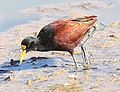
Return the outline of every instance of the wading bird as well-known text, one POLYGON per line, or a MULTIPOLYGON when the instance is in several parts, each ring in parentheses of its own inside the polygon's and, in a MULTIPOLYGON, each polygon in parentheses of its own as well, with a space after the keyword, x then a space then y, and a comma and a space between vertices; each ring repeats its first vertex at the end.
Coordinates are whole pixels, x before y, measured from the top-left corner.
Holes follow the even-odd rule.
POLYGON ((87 39, 82 44, 81 42, 85 35, 89 32, 92 27, 94 32, 96 29, 96 28, 95 24, 97 20, 97 16, 84 16, 84 17, 73 19, 63 19, 57 20, 47 25, 42 28, 37 36, 38 37, 26 37, 26 38, 22 40, 21 44, 22 50, 22 55, 20 61, 21 64, 25 56, 25 52, 26 53, 29 51, 68 51, 71 55, 75 64, 76 69, 78 68, 77 64, 73 55, 74 51, 74 49, 79 43, 82 45, 80 45, 82 52, 84 63, 84 64, 88 65, 89 64, 83 46, 87 39))

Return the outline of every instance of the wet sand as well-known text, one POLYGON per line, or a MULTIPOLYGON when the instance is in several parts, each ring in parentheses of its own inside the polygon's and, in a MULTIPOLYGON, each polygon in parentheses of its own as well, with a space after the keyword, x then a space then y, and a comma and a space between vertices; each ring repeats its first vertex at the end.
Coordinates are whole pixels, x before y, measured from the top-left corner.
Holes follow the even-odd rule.
MULTIPOLYGON (((111 25, 107 24, 108 26, 101 30, 96 31, 94 35, 92 37, 85 45, 86 51, 89 58, 91 62, 91 69, 89 70, 84 70, 80 69, 83 62, 80 49, 79 45, 75 50, 75 58, 77 62, 79 65, 79 70, 77 74, 76 75, 74 64, 70 55, 66 52, 40 52, 34 51, 27 53, 25 60, 22 64, 18 66, 10 65, 10 61, 11 59, 18 60, 20 59, 20 43, 23 38, 30 35, 32 36, 36 36, 41 28, 45 25, 57 19, 62 18, 73 18, 80 17, 86 15, 96 15, 99 17, 104 15, 100 15, 101 9, 107 9, 109 10, 113 8, 114 4, 115 3, 106 3, 101 1, 91 0, 90 1, 78 2, 78 1, 70 3, 65 3, 57 5, 51 4, 53 5, 46 5, 38 7, 25 9, 20 11, 21 12, 25 14, 38 14, 39 16, 39 20, 32 21, 28 23, 16 26, 10 29, 6 32, 1 32, 0 35, 0 90, 1 92, 5 92, 9 90, 9 92, 65 92, 120 92, 120 36, 120 23, 116 22, 114 24, 110 23, 111 25), (95 12, 98 11, 99 13, 95 12)), ((102 28, 101 27, 100 24, 98 29, 102 28)), ((100 23, 99 19, 98 24, 100 23)))

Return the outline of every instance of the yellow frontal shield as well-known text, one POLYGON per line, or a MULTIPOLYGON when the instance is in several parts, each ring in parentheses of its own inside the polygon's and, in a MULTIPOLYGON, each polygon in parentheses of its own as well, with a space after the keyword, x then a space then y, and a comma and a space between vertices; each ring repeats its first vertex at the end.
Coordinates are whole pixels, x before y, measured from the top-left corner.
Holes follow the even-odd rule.
POLYGON ((21 64, 25 56, 26 52, 26 46, 25 45, 21 45, 22 51, 20 60, 20 64, 21 64))
POLYGON ((26 46, 25 45, 21 45, 22 50, 25 50, 26 48, 26 46))

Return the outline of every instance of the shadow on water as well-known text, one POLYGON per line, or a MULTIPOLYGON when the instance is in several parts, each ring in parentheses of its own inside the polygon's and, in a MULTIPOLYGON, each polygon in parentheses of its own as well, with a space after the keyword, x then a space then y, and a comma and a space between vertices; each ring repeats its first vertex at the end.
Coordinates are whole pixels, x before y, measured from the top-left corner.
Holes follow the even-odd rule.
POLYGON ((23 60, 23 63, 21 64, 20 65, 19 60, 13 60, 12 58, 10 62, 6 62, 0 65, 0 74, 3 73, 9 73, 11 71, 25 70, 30 69, 36 69, 41 68, 52 67, 56 68, 54 67, 64 67, 65 66, 63 62, 67 62, 69 61, 62 58, 58 57, 56 61, 56 58, 42 57, 32 57, 26 60, 23 60))
POLYGON ((34 57, 30 58, 26 60, 25 59, 21 65, 19 62, 19 60, 13 60, 12 58, 10 62, 6 62, 0 65, 1 70, 0 68, 0 72, 1 71, 0 73, 6 73, 9 71, 14 71, 15 69, 15 71, 19 70, 23 70, 37 68, 35 69, 42 67, 52 67, 54 64, 54 60, 52 58, 42 57, 34 57))

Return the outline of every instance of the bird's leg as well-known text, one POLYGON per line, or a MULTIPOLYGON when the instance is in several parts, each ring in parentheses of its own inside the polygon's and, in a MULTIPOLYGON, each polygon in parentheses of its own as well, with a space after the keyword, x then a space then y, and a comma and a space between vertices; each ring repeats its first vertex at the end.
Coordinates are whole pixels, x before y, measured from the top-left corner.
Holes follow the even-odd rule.
POLYGON ((93 26, 93 28, 94 28, 92 32, 91 32, 90 31, 92 27, 90 29, 89 28, 87 32, 90 32, 90 33, 88 33, 87 37, 88 36, 82 44, 81 47, 82 53, 82 57, 84 62, 83 66, 85 70, 87 69, 88 70, 89 69, 90 61, 87 57, 85 52, 85 48, 84 50, 83 46, 91 36, 92 36, 96 29, 96 26, 93 26))
POLYGON ((72 57, 75 64, 75 69, 78 70, 77 62, 76 62, 73 54, 72 53, 72 57))
POLYGON ((82 57, 84 62, 83 67, 84 70, 88 70, 89 68, 90 62, 86 55, 85 50, 83 47, 83 44, 81 47, 82 53, 82 57))
POLYGON ((83 46, 87 41, 94 33, 96 29, 96 26, 92 26, 92 27, 88 29, 88 30, 85 34, 85 36, 88 32, 88 35, 86 36, 88 36, 82 44, 83 46), (93 28, 94 28, 92 32, 89 31, 93 28))
POLYGON ((78 66, 76 61, 75 60, 73 53, 73 49, 72 51, 69 51, 69 52, 71 55, 75 64, 75 69, 78 70, 78 66))

